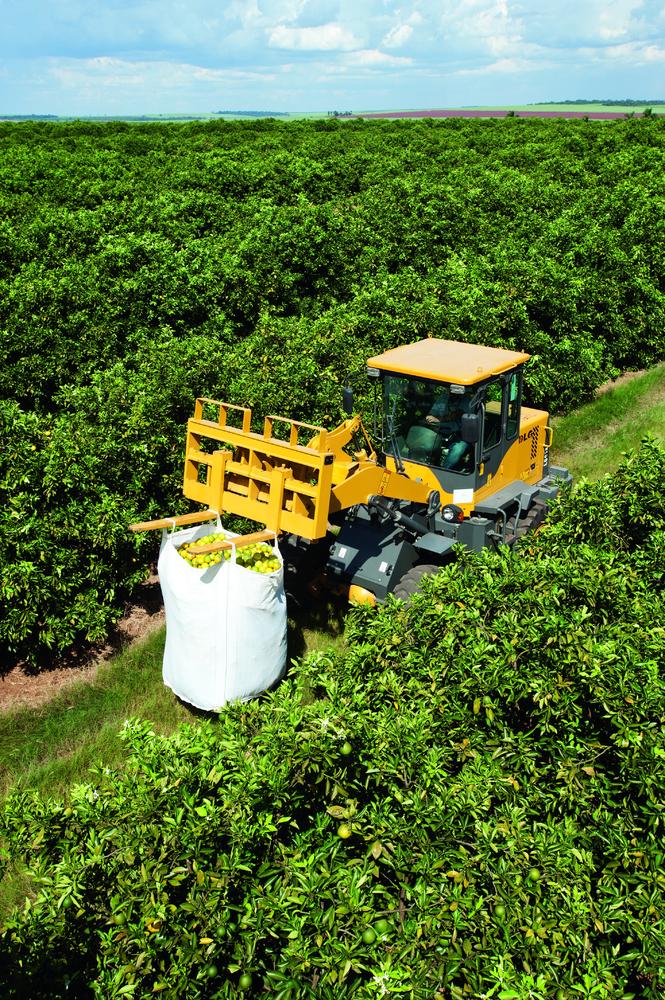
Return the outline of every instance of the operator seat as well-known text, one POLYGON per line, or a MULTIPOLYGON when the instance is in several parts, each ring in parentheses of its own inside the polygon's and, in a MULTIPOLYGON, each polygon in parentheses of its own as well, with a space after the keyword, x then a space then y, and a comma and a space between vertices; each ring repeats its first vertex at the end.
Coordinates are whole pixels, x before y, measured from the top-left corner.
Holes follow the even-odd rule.
POLYGON ((409 430, 406 437, 407 455, 410 459, 432 465, 436 456, 440 454, 442 443, 441 435, 433 428, 421 425, 414 425, 409 430))

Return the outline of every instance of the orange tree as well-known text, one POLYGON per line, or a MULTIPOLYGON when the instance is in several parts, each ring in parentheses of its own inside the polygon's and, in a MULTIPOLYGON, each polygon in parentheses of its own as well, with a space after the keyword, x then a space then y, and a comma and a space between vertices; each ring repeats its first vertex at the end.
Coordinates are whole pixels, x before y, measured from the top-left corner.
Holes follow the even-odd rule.
POLYGON ((408 608, 391 598, 381 609, 357 611, 349 623, 345 655, 312 654, 274 691, 258 701, 225 709, 218 724, 183 728, 174 738, 157 737, 145 723, 126 724, 128 763, 121 774, 100 767, 63 802, 24 793, 9 797, 0 820, 4 862, 26 868, 34 885, 33 899, 10 919, 0 935, 0 956, 6 997, 254 997, 333 998, 498 996, 505 998, 661 996, 665 945, 662 815, 665 799, 663 579, 665 519, 652 500, 665 489, 665 454, 648 441, 612 478, 559 501, 552 522, 516 552, 461 555, 458 564, 439 573, 408 608))
POLYGON ((152 552, 126 539, 123 525, 177 507, 183 421, 196 395, 209 394, 318 423, 338 416, 340 377, 379 351, 429 334, 530 351, 530 403, 561 411, 573 407, 619 369, 651 365, 665 350, 663 121, 656 116, 611 124, 535 120, 407 122, 214 122, 189 124, 0 123, 0 501, 0 656, 40 663, 77 641, 100 638, 123 608, 152 552))

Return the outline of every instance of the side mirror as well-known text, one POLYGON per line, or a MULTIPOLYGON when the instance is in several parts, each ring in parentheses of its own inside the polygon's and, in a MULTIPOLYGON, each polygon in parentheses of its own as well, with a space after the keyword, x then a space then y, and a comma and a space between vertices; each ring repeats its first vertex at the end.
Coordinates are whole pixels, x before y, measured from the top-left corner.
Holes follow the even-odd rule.
POLYGON ((354 409, 354 404, 353 391, 351 387, 345 386, 343 389, 343 411, 349 416, 353 415, 354 409))
POLYGON ((480 419, 478 413, 468 413, 462 415, 461 420, 460 435, 463 442, 469 444, 474 444, 478 442, 480 435, 480 419))

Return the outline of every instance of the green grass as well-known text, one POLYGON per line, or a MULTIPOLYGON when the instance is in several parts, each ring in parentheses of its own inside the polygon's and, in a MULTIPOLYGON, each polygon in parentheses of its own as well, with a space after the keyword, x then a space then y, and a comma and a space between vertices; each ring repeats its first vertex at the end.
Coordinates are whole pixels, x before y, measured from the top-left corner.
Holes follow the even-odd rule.
POLYGON ((576 480, 583 477, 595 479, 615 470, 621 462, 624 453, 637 447, 645 434, 652 434, 660 443, 665 443, 665 365, 661 365, 611 389, 592 402, 567 416, 554 419, 554 443, 552 451, 554 463, 569 468, 576 480))
POLYGON ((36 708, 19 708, 0 715, 0 792, 5 793, 11 786, 30 787, 62 794, 72 782, 82 780, 91 764, 101 761, 111 766, 119 762, 122 753, 118 733, 125 719, 136 714, 151 720, 160 731, 167 732, 189 717, 189 711, 179 703, 161 682, 161 662, 165 630, 160 629, 145 640, 132 646, 98 669, 93 680, 83 680, 73 683, 44 705, 36 708))
MULTIPOLYGON (((99 668, 93 680, 75 682, 39 708, 19 708, 0 715, 0 794, 6 794, 10 788, 31 788, 64 796, 71 783, 84 780, 90 766, 98 762, 113 768, 122 763, 122 746, 118 734, 126 718, 137 717, 149 720, 159 732, 170 733, 182 722, 216 717, 214 713, 205 713, 181 703, 162 682, 162 662, 165 630, 161 628, 99 668)), ((342 647, 343 643, 343 610, 338 606, 324 605, 289 621, 288 647, 290 660, 311 651, 342 647)))

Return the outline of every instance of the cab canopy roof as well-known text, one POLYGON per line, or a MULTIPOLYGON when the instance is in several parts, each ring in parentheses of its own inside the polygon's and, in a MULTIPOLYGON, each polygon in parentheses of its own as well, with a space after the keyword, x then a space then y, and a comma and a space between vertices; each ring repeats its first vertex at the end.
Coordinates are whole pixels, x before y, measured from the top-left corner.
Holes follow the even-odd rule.
POLYGON ((368 360, 367 366, 382 370, 439 381, 465 385, 471 385, 512 369, 528 360, 530 355, 526 353, 433 338, 428 338, 415 343, 395 348, 368 360))

